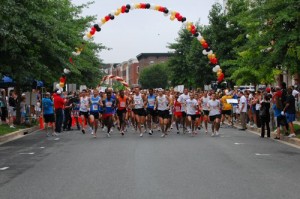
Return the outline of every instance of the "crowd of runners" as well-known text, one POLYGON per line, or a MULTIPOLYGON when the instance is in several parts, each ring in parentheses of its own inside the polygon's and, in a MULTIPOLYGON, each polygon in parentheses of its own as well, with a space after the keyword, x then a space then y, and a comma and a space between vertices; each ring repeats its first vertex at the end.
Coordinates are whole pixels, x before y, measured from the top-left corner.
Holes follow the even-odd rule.
MULTIPOLYGON (((287 92, 278 88, 272 91, 269 88, 262 92, 252 93, 248 91, 228 90, 221 90, 217 92, 213 90, 207 91, 189 90, 186 88, 181 92, 177 92, 173 90, 153 89, 141 90, 138 86, 132 90, 122 90, 115 93, 110 87, 103 91, 96 89, 83 90, 79 93, 69 93, 58 91, 51 96, 48 92, 42 102, 43 112, 45 123, 52 127, 52 135, 55 136, 63 131, 67 131, 72 130, 72 124, 85 135, 87 131, 96 138, 100 127, 109 138, 114 130, 118 129, 119 133, 123 136, 131 129, 136 132, 142 137, 146 134, 153 135, 154 132, 161 132, 161 137, 165 137, 174 129, 177 134, 187 134, 195 137, 201 131, 214 137, 219 135, 220 125, 224 125, 225 120, 228 125, 233 125, 233 122, 239 121, 241 125, 241 130, 245 130, 250 125, 260 127, 262 132, 260 136, 265 137, 265 128, 267 131, 267 137, 270 137, 270 129, 269 122, 275 120, 276 125, 272 127, 277 130, 278 133, 276 138, 280 139, 280 127, 286 127, 285 131, 290 130, 290 137, 295 137, 295 132, 293 126, 293 121, 295 121, 295 93, 292 88, 287 89, 287 92), (227 101, 231 99, 235 99, 235 101, 227 101)), ((50 134, 46 125, 47 136, 50 136, 50 134)))
MULTIPOLYGON (((231 105, 227 104, 226 100, 219 100, 219 97, 214 91, 206 92, 189 91, 186 87, 182 93, 176 92, 172 90, 155 89, 141 90, 137 87, 131 91, 127 90, 122 90, 114 93, 111 87, 100 93, 98 89, 88 90, 83 90, 79 93, 62 93, 58 91, 51 97, 49 92, 43 100, 44 117, 45 123, 53 127, 52 135, 55 136, 63 130, 71 130, 72 124, 74 119, 77 127, 84 134, 89 131, 96 139, 99 127, 106 132, 107 137, 109 138, 114 128, 118 130, 123 137, 130 127, 142 137, 146 134, 153 135, 154 132, 161 131, 161 137, 166 137, 172 129, 175 129, 177 134, 183 133, 189 134, 193 136, 197 135, 202 127, 207 135, 209 130, 212 136, 219 136, 220 120, 224 121, 226 115, 231 122, 231 105), (211 130, 208 129, 208 122, 212 123, 211 130), (55 122, 55 127, 51 124, 55 122)), ((50 135, 46 125, 46 131, 48 136, 50 135)))

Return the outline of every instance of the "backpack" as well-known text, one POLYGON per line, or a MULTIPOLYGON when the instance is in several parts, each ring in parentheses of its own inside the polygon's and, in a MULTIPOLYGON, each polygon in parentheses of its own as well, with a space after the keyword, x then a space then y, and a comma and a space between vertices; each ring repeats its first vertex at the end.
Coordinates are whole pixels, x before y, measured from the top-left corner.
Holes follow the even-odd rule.
POLYGON ((260 117, 264 117, 267 116, 267 109, 265 105, 263 103, 260 108, 260 109, 259 113, 260 117))

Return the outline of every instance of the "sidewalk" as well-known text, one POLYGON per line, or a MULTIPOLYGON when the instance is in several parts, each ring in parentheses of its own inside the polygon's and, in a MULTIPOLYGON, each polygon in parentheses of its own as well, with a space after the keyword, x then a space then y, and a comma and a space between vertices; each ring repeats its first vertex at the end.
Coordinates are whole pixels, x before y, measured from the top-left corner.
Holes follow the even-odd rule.
POLYGON ((14 132, 1 136, 0 137, 0 145, 5 143, 22 137, 26 135, 36 131, 39 130, 39 126, 34 126, 34 127, 23 129, 22 129, 18 131, 14 132))
MULTIPOLYGON (((297 145, 295 146, 300 147, 300 139, 298 138, 288 138, 288 137, 281 134, 280 140, 277 140, 275 141, 279 141, 283 143, 288 143, 293 145, 297 145)), ((260 136, 261 134, 261 129, 259 128, 255 128, 248 126, 247 127, 247 131, 251 132, 252 133, 256 134, 260 136)), ((276 137, 276 133, 273 131, 271 131, 271 138, 275 138, 276 137)), ((234 126, 234 127, 239 128, 241 128, 240 124, 235 123, 234 126)), ((294 124, 300 125, 300 122, 299 121, 295 121, 297 122, 294 122, 294 124)))

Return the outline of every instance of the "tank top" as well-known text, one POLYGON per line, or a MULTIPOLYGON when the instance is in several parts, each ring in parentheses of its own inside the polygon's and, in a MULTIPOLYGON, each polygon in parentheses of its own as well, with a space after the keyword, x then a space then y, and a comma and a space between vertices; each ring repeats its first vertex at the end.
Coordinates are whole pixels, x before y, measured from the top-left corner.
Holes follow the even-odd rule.
POLYGON ((126 109, 126 104, 127 98, 125 95, 123 98, 121 97, 118 98, 119 103, 118 106, 118 110, 122 110, 126 109))
POLYGON ((105 114, 113 114, 114 112, 114 103, 115 103, 114 99, 111 98, 110 100, 106 99, 104 100, 105 112, 104 110, 105 114))
POLYGON ((168 103, 167 99, 165 95, 161 96, 163 97, 157 96, 157 103, 158 101, 157 109, 161 111, 167 110, 167 107, 168 103))
POLYGON ((208 96, 206 97, 202 97, 202 110, 204 110, 208 111, 208 103, 210 99, 210 97, 208 96))
POLYGON ((150 96, 149 94, 148 96, 148 106, 147 107, 151 109, 154 109, 155 102, 156 96, 154 95, 150 96))
POLYGON ((101 99, 101 97, 100 96, 94 97, 93 95, 90 99, 91 103, 90 112, 99 112, 99 108, 100 108, 99 102, 101 99))
POLYGON ((83 112, 88 112, 88 106, 89 102, 88 99, 90 98, 87 97, 83 98, 82 96, 80 99, 80 111, 83 112))
POLYGON ((176 100, 175 99, 174 106, 174 112, 177 113, 181 112, 181 103, 176 100))
POLYGON ((134 101, 134 109, 142 109, 144 105, 143 98, 142 100, 142 95, 140 94, 138 95, 134 95, 133 99, 134 101))

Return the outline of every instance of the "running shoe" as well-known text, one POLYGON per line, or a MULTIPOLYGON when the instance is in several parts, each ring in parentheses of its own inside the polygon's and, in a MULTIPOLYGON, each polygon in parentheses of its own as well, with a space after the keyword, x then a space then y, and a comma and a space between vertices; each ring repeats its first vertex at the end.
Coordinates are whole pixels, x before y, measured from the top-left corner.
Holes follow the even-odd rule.
POLYGON ((46 133, 46 137, 50 137, 50 133, 46 133))
POLYGON ((123 137, 124 135, 124 131, 122 129, 121 134, 123 137))
POLYGON ((149 135, 153 135, 153 134, 152 130, 149 130, 149 135))
POLYGON ((219 136, 219 134, 217 130, 215 134, 217 136, 219 136))
POLYGON ((110 138, 111 137, 110 133, 107 133, 107 137, 110 138))
POLYGON ((212 132, 211 137, 214 137, 216 135, 213 133, 212 132))
POLYGON ((54 132, 53 134, 52 132, 52 136, 58 136, 58 134, 54 132))
POLYGON ((143 133, 140 133, 140 137, 143 137, 143 133))
POLYGON ((85 134, 85 130, 83 129, 82 128, 82 133, 85 134))
POLYGON ((292 138, 296 137, 296 135, 294 132, 293 134, 291 134, 287 137, 292 138))
POLYGON ((161 138, 165 138, 166 136, 167 135, 163 133, 161 136, 161 138))

